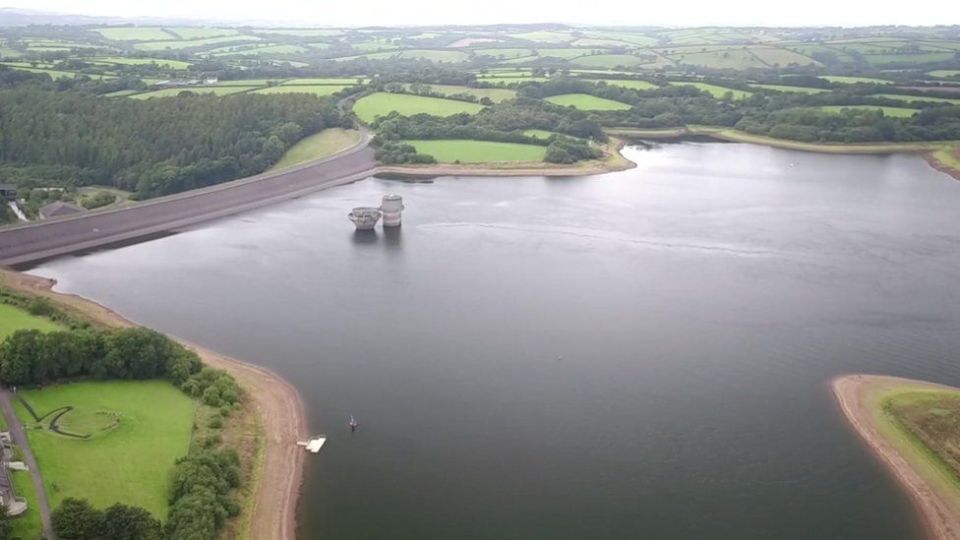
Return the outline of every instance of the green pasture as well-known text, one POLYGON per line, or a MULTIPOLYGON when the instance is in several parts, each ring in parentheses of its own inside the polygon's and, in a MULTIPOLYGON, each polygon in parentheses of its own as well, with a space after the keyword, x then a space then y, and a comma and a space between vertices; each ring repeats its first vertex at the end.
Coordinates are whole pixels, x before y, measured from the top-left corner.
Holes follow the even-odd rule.
POLYGON ((718 99, 724 99, 728 93, 734 99, 743 99, 753 94, 747 91, 720 86, 707 83, 679 81, 670 82, 671 85, 680 86, 692 86, 708 93, 712 96, 718 99))
POLYGON ((572 106, 578 109, 585 110, 605 111, 614 110, 627 110, 631 108, 629 104, 585 94, 563 94, 546 98, 546 100, 557 105, 566 106, 572 106))
POLYGON ((420 154, 432 155, 439 163, 452 163, 456 162, 467 163, 526 162, 538 162, 543 161, 547 147, 535 145, 500 142, 469 140, 407 140, 402 142, 413 145, 420 154))
POLYGON ((935 70, 928 73, 931 77, 940 78, 947 78, 960 77, 960 70, 935 70))
POLYGON ((236 35, 234 36, 226 36, 189 40, 157 41, 153 41, 138 43, 134 46, 137 50, 146 51, 179 50, 231 42, 256 41, 262 39, 256 36, 244 35, 236 35))
POLYGON ((187 70, 192 64, 191 62, 176 60, 157 58, 141 58, 119 57, 98 57, 90 60, 110 64, 134 66, 145 65, 151 65, 151 64, 170 69, 181 70, 187 70))
POLYGON ((0 342, 9 335, 18 330, 25 329, 35 329, 43 331, 57 330, 59 326, 45 318, 35 316, 21 309, 5 304, 0 304, 0 342))
POLYGON ((191 40, 202 39, 226 36, 233 36, 239 34, 238 30, 230 28, 193 27, 192 27, 167 27, 164 29, 175 34, 184 40, 191 40))
POLYGON ((796 93, 815 94, 830 91, 826 89, 808 87, 768 84, 750 84, 750 87, 780 92, 789 92, 796 93))
POLYGON ((394 111, 406 116, 423 113, 439 116, 449 116, 460 113, 474 114, 482 110, 483 106, 473 103, 439 98, 380 92, 363 97, 355 103, 353 110, 362 121, 371 122, 378 116, 384 116, 394 111))
POLYGON ((918 113, 918 109, 895 107, 888 107, 865 105, 847 105, 843 106, 825 106, 817 107, 818 110, 831 113, 839 113, 846 109, 853 110, 858 110, 881 111, 885 116, 901 118, 910 117, 918 113))
POLYGON ((368 83, 370 79, 363 77, 333 77, 331 78, 298 78, 285 80, 280 84, 284 86, 299 85, 334 85, 349 86, 368 83))
POLYGON ((598 83, 603 82, 610 86, 616 86, 624 88, 640 90, 649 90, 658 88, 658 86, 652 83, 641 80, 630 80, 608 79, 592 79, 588 82, 598 83))
POLYGON ((142 506, 159 518, 165 518, 168 507, 169 472, 177 458, 186 455, 191 438, 195 401, 166 381, 112 381, 107 382, 82 382, 46 387, 39 390, 21 390, 18 395, 26 400, 40 416, 67 405, 75 408, 60 418, 63 428, 89 431, 80 433, 91 437, 82 439, 60 435, 49 430, 49 417, 43 422, 35 422, 21 403, 14 403, 18 416, 25 425, 31 448, 38 462, 51 505, 56 508, 66 497, 84 498, 100 509, 118 503, 142 506), (106 431, 100 430, 108 426, 114 426, 106 431))
POLYGON ((360 140, 360 133, 355 130, 347 130, 339 128, 330 128, 304 138, 291 147, 277 163, 268 170, 274 171, 289 168, 310 161, 320 159, 336 154, 357 144, 360 140))
POLYGON ((175 36, 167 32, 162 28, 157 27, 122 26, 124 27, 113 27, 97 28, 93 30, 109 40, 118 41, 155 41, 176 39, 175 36))
POLYGON ((283 94, 302 93, 311 94, 319 96, 328 96, 349 86, 325 85, 296 85, 290 86, 282 85, 280 86, 269 86, 255 90, 251 93, 258 94, 283 94))
POLYGON ((853 76, 841 76, 826 75, 818 77, 833 83, 850 84, 856 84, 860 83, 873 84, 892 84, 892 81, 877 78, 853 76))
POLYGON ((258 87, 230 86, 223 86, 211 87, 184 87, 168 88, 137 94, 130 95, 129 97, 135 99, 144 99, 174 97, 185 91, 197 94, 212 94, 220 96, 244 92, 252 90, 258 87))
POLYGON ((874 94, 870 97, 879 97, 911 103, 916 103, 929 102, 949 104, 960 105, 960 98, 946 98, 908 95, 890 94, 874 94))

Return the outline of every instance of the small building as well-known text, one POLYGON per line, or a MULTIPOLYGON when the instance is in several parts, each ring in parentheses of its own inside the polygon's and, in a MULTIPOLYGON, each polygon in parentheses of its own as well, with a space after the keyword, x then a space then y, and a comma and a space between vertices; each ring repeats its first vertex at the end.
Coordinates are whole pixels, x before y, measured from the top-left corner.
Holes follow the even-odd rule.
POLYGON ((214 76, 204 77, 202 84, 205 85, 217 85, 219 81, 218 77, 214 76))
POLYGON ((62 201, 56 201, 39 208, 39 215, 41 219, 48 219, 68 216, 80 213, 84 211, 84 209, 74 204, 62 201))
POLYGON ((14 201, 17 193, 17 186, 12 184, 0 184, 0 202, 14 201))

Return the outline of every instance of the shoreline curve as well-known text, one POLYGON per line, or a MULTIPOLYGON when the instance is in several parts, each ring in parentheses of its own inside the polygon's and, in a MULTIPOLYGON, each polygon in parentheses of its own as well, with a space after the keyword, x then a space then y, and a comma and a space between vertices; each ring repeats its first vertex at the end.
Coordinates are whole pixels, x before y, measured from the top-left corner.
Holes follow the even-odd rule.
MULTIPOLYGON (((298 390, 286 380, 268 369, 224 355, 178 337, 169 336, 198 354, 204 364, 230 372, 246 390, 261 420, 263 443, 261 451, 251 470, 252 490, 252 511, 248 519, 250 525, 246 536, 259 540, 295 540, 297 527, 296 512, 303 479, 304 453, 295 443, 308 435, 305 405, 298 390)), ((113 309, 79 295, 54 291, 55 280, 21 273, 0 268, 0 284, 12 289, 48 298, 66 311, 77 314, 93 323, 112 328, 141 326, 113 309)))
POLYGON ((959 392, 958 389, 939 384, 897 377, 876 375, 851 374, 834 377, 829 383, 839 408, 861 440, 907 492, 919 516, 927 537, 933 540, 949 540, 960 539, 960 506, 953 504, 948 491, 950 487, 936 479, 929 469, 905 453, 883 432, 877 417, 883 412, 877 407, 883 394, 896 390, 945 391, 959 392))

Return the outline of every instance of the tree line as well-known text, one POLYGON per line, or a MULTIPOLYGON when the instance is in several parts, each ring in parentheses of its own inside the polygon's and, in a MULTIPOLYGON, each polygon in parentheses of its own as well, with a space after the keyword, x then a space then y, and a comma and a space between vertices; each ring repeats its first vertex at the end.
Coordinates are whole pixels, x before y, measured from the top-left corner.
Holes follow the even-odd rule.
POLYGON ((173 193, 260 173, 278 160, 288 148, 305 136, 341 122, 340 114, 331 100, 305 94, 214 96, 183 93, 183 97, 144 100, 104 99, 80 92, 46 91, 43 86, 19 85, 14 89, 0 90, 0 179, 29 187, 37 185, 78 186, 96 184, 108 185, 134 192, 138 199, 173 193))

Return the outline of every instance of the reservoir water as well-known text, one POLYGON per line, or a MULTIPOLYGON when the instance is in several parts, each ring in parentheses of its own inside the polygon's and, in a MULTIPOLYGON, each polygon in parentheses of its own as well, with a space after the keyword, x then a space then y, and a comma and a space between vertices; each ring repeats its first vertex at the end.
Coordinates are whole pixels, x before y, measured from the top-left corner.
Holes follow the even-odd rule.
POLYGON ((357 539, 767 539, 912 538, 920 533, 910 502, 845 425, 826 386, 833 375, 851 372, 884 373, 960 385, 960 184, 911 156, 827 156, 737 144, 686 143, 625 150, 638 168, 609 175, 573 178, 443 178, 426 185, 371 179, 145 243, 45 263, 31 272, 59 279, 59 289, 97 299, 139 322, 271 368, 297 385, 306 400, 311 428, 330 437, 321 454, 309 457, 299 516, 302 538, 357 539), (345 215, 352 207, 376 204, 384 193, 401 194, 407 207, 401 231, 358 236, 345 215), (361 425, 352 436, 347 423, 352 413, 361 425))

